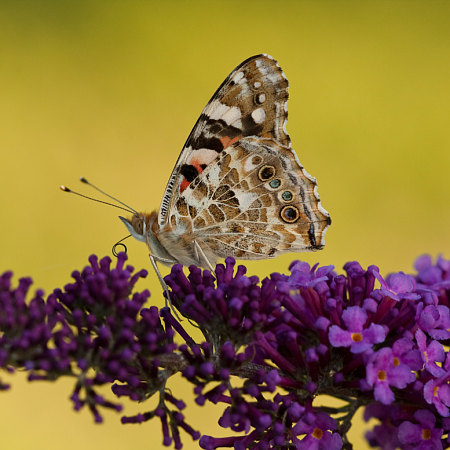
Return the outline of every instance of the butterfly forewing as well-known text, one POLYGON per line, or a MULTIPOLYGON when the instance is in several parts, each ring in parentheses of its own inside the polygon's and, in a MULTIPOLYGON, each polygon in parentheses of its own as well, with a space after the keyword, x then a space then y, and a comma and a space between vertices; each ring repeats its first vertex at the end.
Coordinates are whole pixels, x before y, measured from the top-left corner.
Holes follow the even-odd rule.
POLYGON ((273 139, 282 145, 290 147, 290 140, 286 130, 288 90, 288 82, 276 61, 268 55, 258 55, 248 59, 239 65, 225 80, 207 104, 187 140, 168 182, 159 212, 158 222, 161 227, 168 222, 170 212, 179 197, 186 189, 218 156, 225 149, 247 136, 259 136, 273 139))

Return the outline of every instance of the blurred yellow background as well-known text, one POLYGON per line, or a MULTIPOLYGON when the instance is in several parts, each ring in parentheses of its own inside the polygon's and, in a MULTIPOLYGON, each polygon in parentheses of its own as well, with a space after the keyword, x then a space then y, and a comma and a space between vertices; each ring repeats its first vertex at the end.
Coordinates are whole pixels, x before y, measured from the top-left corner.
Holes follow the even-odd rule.
MULTIPOLYGON (((60 183, 93 194, 76 180, 82 175, 135 208, 145 210, 158 209, 165 184, 188 133, 213 92, 233 68, 248 56, 263 52, 276 57, 290 82, 289 133, 303 166, 318 179, 322 203, 333 219, 324 251, 313 254, 289 255, 270 261, 248 263, 249 273, 263 276, 273 271, 286 271, 290 261, 299 257, 311 263, 334 264, 339 271, 347 260, 359 260, 362 265, 378 264, 384 274, 394 270, 411 271, 414 258, 424 252, 449 254, 450 86, 450 2, 429 1, 161 1, 0 1, 0 126, 2 242, 0 270, 12 269, 17 277, 29 275, 47 292, 70 281, 70 271, 84 267, 89 254, 108 255, 114 243, 127 234, 115 210, 59 192, 60 183)), ((1 448, 10 450, 97 449, 161 449, 160 423, 120 426, 118 414, 106 413, 106 425, 94 425, 89 412, 74 413, 68 399, 73 382, 28 384, 22 374, 6 378, 13 384, 12 391, 0 394, 1 448)), ((187 413, 195 427, 214 435, 219 408, 199 408, 190 402, 187 413)), ((150 268, 143 243, 127 241, 130 264, 150 268)), ((154 273, 138 286, 153 291, 152 301, 161 306, 161 293, 154 273)), ((362 422, 357 422, 352 433, 355 448, 364 449, 362 422)), ((170 385, 188 400, 192 389, 180 379, 170 385)), ((147 405, 126 405, 125 414, 150 409, 147 405)), ((183 435, 186 450, 198 447, 183 435)))

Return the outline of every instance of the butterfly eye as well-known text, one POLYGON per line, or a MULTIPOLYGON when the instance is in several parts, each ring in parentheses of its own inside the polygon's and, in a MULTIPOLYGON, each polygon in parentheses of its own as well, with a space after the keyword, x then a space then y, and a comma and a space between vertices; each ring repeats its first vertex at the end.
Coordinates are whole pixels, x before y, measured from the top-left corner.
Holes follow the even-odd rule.
POLYGON ((142 234, 143 232, 143 222, 141 221, 137 221, 135 224, 135 229, 138 234, 142 234))
POLYGON ((261 168, 258 173, 258 176, 261 181, 267 181, 271 179, 275 176, 275 167, 266 165, 261 168))
POLYGON ((293 198, 293 193, 290 191, 287 190, 283 192, 281 196, 283 201, 288 202, 290 202, 293 198))
POLYGON ((282 219, 282 220, 288 223, 293 223, 297 221, 300 215, 299 211, 296 207, 292 206, 286 206, 281 210, 280 215, 282 219))

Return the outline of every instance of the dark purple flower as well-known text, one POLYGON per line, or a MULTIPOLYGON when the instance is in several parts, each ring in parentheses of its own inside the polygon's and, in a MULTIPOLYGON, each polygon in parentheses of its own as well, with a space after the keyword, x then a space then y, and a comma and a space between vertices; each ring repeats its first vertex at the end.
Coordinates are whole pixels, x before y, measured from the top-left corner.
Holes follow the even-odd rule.
POLYGON ((294 426, 293 431, 294 435, 305 435, 302 439, 298 439, 295 443, 296 450, 337 450, 341 449, 343 444, 341 436, 336 431, 336 422, 329 416, 325 413, 321 412, 314 413, 311 411, 303 415, 302 419, 294 426))
POLYGON ((344 274, 337 274, 331 266, 319 267, 296 261, 292 264, 290 275, 275 273, 261 281, 229 258, 212 273, 192 266, 186 277, 181 266, 175 265, 166 280, 171 290, 170 300, 188 320, 179 321, 170 309, 147 306, 149 291, 134 292, 136 281, 147 273, 125 265, 126 256, 121 254, 114 266, 108 258, 91 257, 88 267, 73 273, 74 281, 45 298, 43 291, 38 291, 27 301, 31 279, 21 279, 16 287, 12 286, 10 272, 0 276, 0 366, 9 371, 19 368, 28 371, 30 380, 54 380, 65 375, 76 381, 71 397, 75 409, 88 408, 97 422, 102 421, 102 408, 119 411, 122 407, 99 394, 98 386, 111 385, 113 395, 142 403, 157 394, 155 408, 122 418, 122 423, 142 423, 156 418, 161 423, 163 444, 181 448, 183 433, 197 440, 201 435, 188 424, 190 411, 182 399, 166 389, 168 379, 179 372, 193 388, 197 405, 212 403, 221 408, 220 425, 235 435, 222 438, 202 436, 200 446, 209 449, 226 446, 241 450, 252 448, 338 449, 348 442, 347 434, 355 410, 367 404, 365 416, 379 419, 379 424, 367 435, 370 443, 386 449, 439 448, 441 439, 445 446, 450 426, 450 353, 448 349, 450 322, 450 262, 440 256, 435 263, 427 256, 417 260, 417 277, 398 272, 383 279, 374 265, 364 270, 358 262, 346 263, 344 274), (335 409, 315 406, 316 397, 325 394, 346 400, 346 405, 335 409), (191 324, 199 328, 201 333, 191 334, 191 324), (382 288, 373 289, 377 278, 382 288))
POLYGON ((404 448, 408 450, 414 450, 412 449, 423 450, 442 449, 441 437, 443 433, 442 428, 436 427, 436 418, 429 410, 419 410, 414 413, 415 424, 410 421, 406 421, 400 424, 398 433, 398 437, 404 448))
POLYGON ((394 366, 399 366, 400 364, 404 364, 409 367, 412 371, 416 371, 421 369, 423 367, 423 363, 421 355, 419 351, 415 346, 413 340, 405 337, 406 338, 401 338, 394 342, 392 346, 392 353, 394 366))
MULTIPOLYGON (((365 434, 371 447, 379 447, 384 450, 396 450, 402 445, 398 439, 398 429, 397 422, 405 420, 405 413, 403 413, 400 406, 396 404, 386 405, 379 403, 373 403, 368 405, 364 411, 364 419, 366 422, 373 418, 379 419, 382 423, 379 425, 375 425, 373 429, 365 434)), ((408 413, 406 417, 411 417, 408 413)))

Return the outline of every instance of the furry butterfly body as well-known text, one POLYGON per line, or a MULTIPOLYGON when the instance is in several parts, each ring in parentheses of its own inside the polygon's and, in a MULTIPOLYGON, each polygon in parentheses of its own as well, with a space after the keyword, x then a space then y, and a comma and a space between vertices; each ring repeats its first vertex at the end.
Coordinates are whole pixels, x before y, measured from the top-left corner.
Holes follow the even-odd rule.
POLYGON ((134 214, 130 219, 121 218, 132 236, 148 245, 154 267, 156 261, 168 264, 196 265, 209 268, 220 258, 230 256, 240 259, 260 259, 274 257, 282 253, 317 250, 323 247, 325 232, 331 221, 328 213, 321 207, 315 179, 304 170, 292 148, 286 129, 288 90, 288 82, 276 61, 268 55, 257 55, 244 61, 227 77, 204 109, 187 140, 170 177, 158 212, 134 214))

